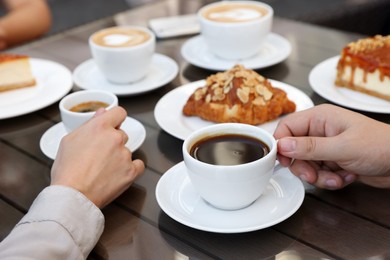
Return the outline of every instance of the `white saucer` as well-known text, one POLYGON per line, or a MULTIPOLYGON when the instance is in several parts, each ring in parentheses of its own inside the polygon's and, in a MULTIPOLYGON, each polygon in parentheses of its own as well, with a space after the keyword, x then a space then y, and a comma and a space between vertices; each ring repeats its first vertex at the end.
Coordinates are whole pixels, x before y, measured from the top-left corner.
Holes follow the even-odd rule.
POLYGON ((305 191, 304 187, 301 181, 296 177, 286 168, 281 168, 275 172, 265 192, 260 198, 251 205, 244 209, 231 211, 220 210, 205 202, 198 194, 193 187, 186 173, 186 168, 183 161, 170 169, 161 177, 156 187, 156 197, 159 205, 166 214, 175 220, 187 226, 201 230, 220 233, 236 233, 252 231, 266 228, 281 222, 289 217, 296 212, 303 202, 305 191))
POLYGON ((78 87, 82 89, 94 89, 107 90, 119 96, 124 96, 135 95, 151 91, 163 86, 173 80, 178 75, 178 65, 173 59, 161 54, 155 53, 152 60, 152 65, 150 70, 146 77, 136 82, 129 84, 115 84, 106 80, 97 67, 93 59, 88 60, 80 64, 73 72, 73 80, 78 87))
POLYGON ((274 65, 286 59, 291 54, 291 44, 282 36, 271 32, 267 37, 260 52, 253 57, 241 60, 225 60, 211 54, 204 40, 203 36, 200 35, 193 37, 184 43, 181 49, 181 53, 185 60, 194 65, 206 69, 223 71, 231 68, 238 63, 243 65, 249 69, 260 69, 274 65))
POLYGON ((390 113, 390 102, 382 99, 371 96, 366 94, 342 87, 336 86, 334 82, 336 78, 337 68, 337 63, 339 59, 339 56, 335 56, 324 61, 315 66, 311 71, 309 75, 309 82, 313 90, 322 97, 336 104, 350 108, 362 111, 378 113, 390 113))
MULTIPOLYGON (((154 115, 157 122, 162 129, 173 136, 182 140, 183 140, 194 131, 203 127, 214 124, 213 122, 207 121, 195 116, 191 117, 184 116, 182 112, 183 107, 192 93, 198 88, 205 85, 205 80, 202 80, 193 82, 174 89, 163 96, 156 105, 154 111, 154 115)), ((283 90, 287 93, 288 98, 296 104, 296 111, 300 111, 314 106, 312 100, 302 91, 288 84, 274 80, 269 79, 272 85, 283 90)), ((259 125, 257 126, 266 130, 272 134, 276 128, 280 119, 276 119, 259 125)))
MULTIPOLYGON (((60 122, 48 129, 42 136, 40 140, 40 147, 43 153, 48 157, 54 160, 57 154, 61 139, 67 134, 64 126, 62 122, 60 122)), ((125 131, 129 138, 128 142, 126 143, 126 147, 133 152, 137 150, 143 143, 146 137, 146 131, 143 125, 138 121, 128 116, 121 126, 121 129, 125 131)))

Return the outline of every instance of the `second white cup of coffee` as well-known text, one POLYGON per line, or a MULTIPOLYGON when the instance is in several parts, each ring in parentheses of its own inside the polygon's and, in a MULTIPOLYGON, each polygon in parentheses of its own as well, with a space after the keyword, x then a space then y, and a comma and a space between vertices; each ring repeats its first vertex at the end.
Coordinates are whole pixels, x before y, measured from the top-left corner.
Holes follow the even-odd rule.
POLYGON ((79 127, 91 118, 100 107, 102 107, 108 110, 118 105, 118 100, 117 96, 112 93, 107 91, 95 90, 85 90, 74 92, 66 96, 60 101, 59 106, 61 118, 65 128, 66 132, 69 133, 79 127))
POLYGON ((201 29, 201 34, 210 52, 222 59, 235 60, 239 60, 249 58, 259 53, 266 38, 271 30, 273 17, 273 9, 270 5, 256 1, 219 1, 205 6, 200 9, 197 14, 201 29))
POLYGON ((107 80, 115 84, 126 84, 138 81, 145 77, 149 71, 152 63, 153 55, 155 51, 155 44, 156 40, 153 32, 146 28, 141 26, 117 26, 103 29, 93 34, 89 37, 89 44, 92 56, 98 68, 107 80))
POLYGON ((248 206, 258 199, 266 188, 272 176, 276 160, 276 141, 272 135, 262 128, 246 124, 236 123, 221 123, 202 128, 189 135, 185 140, 182 147, 182 151, 187 173, 193 186, 205 201, 217 208, 225 210, 237 210, 248 206))

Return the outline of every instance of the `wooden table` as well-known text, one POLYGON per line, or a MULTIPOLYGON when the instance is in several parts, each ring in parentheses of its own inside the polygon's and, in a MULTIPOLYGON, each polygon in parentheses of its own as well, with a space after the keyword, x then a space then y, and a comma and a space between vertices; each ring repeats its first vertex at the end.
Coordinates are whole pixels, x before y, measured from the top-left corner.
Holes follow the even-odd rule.
MULTIPOLYGON (((182 37, 157 41, 157 52, 170 56, 180 65, 179 75, 170 83, 154 91, 136 96, 120 97, 119 102, 127 111, 130 116, 142 122, 146 129, 147 136, 142 146, 134 153, 134 157, 144 160, 147 167, 143 176, 119 198, 103 210, 106 220, 105 230, 97 246, 90 255, 92 259, 286 259, 294 256, 298 259, 384 259, 390 256, 390 226, 389 189, 377 189, 355 183, 340 191, 326 191, 307 186, 304 202, 297 212, 285 221, 269 228, 252 232, 235 234, 221 234, 202 231, 185 226, 168 217, 157 204, 155 193, 156 185, 162 175, 173 166, 182 161, 181 147, 182 141, 163 131, 156 122, 153 111, 157 101, 165 94, 183 84, 204 78, 213 72, 192 66, 181 57, 180 47, 189 37, 182 37)), ((50 169, 53 162, 42 153, 39 147, 40 138, 48 129, 60 121, 58 102, 41 110, 14 118, 0 120, 0 239, 4 238, 27 211, 37 194, 50 183, 50 169)), ((344 45, 363 36, 282 19, 276 17, 272 31, 285 37, 292 44, 292 53, 283 63, 257 71, 267 77, 284 82, 302 90, 317 104, 329 102, 313 92, 308 81, 309 72, 316 64, 339 53, 344 45)), ((9 51, 59 62, 72 70, 91 57, 87 42, 88 36, 96 30, 119 23, 146 25, 149 18, 171 15, 193 13, 207 1, 188 1, 168 0, 146 5, 57 35, 9 51)), ((364 113, 371 117, 389 123, 390 117, 386 114, 364 113)), ((79 90, 74 86, 73 91, 79 90)))

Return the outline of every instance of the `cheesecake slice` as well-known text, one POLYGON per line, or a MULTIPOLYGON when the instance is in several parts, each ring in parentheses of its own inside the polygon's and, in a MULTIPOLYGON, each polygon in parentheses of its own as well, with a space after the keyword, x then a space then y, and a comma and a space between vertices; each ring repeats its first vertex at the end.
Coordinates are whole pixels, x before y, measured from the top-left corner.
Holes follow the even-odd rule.
POLYGON ((349 88, 354 90, 384 99, 390 101, 390 35, 386 36, 376 35, 376 36, 358 40, 349 44, 343 48, 337 67, 337 74, 335 82, 337 86, 349 88))
POLYGON ((4 53, 0 53, 0 92, 33 86, 37 83, 32 73, 29 57, 30 56, 13 54, 4 53))

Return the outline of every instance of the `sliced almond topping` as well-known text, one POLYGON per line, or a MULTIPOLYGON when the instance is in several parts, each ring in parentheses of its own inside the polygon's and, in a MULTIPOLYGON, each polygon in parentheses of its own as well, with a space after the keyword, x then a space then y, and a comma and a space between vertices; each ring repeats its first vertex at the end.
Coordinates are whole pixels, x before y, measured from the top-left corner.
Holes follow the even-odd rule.
POLYGON ((244 81, 244 83, 245 85, 253 87, 257 85, 258 83, 258 82, 255 78, 251 77, 250 78, 246 78, 244 81))
POLYGON ((221 88, 217 88, 215 89, 214 90, 214 95, 219 95, 223 93, 223 89, 221 88))
POLYGON ((258 78, 259 82, 264 82, 265 80, 265 78, 263 76, 259 75, 257 75, 257 80, 258 78))
POLYGON ((227 94, 233 87, 233 82, 229 82, 231 83, 229 84, 225 86, 224 85, 223 92, 225 94, 227 94))
POLYGON ((253 104, 257 106, 264 106, 266 104, 263 98, 259 96, 257 97, 253 100, 253 104))
POLYGON ((272 98, 273 94, 268 88, 264 88, 264 94, 263 96, 266 101, 270 100, 272 98))
POLYGON ((247 93, 242 89, 238 88, 236 93, 241 102, 245 104, 246 103, 248 102, 249 98, 249 93, 247 93))
POLYGON ((215 89, 220 87, 221 86, 217 83, 215 83, 211 85, 211 89, 215 89))
POLYGON ((211 95, 209 94, 207 94, 206 99, 205 98, 206 103, 210 103, 211 99, 211 95))
POLYGON ((249 75, 250 74, 246 71, 236 71, 235 74, 236 78, 237 77, 247 78, 249 75))
POLYGON ((265 87, 263 85, 257 84, 255 88, 256 88, 256 92, 261 96, 265 95, 264 94, 264 91, 265 87))
POLYGON ((242 89, 245 93, 245 94, 249 96, 250 90, 251 88, 247 86, 243 86, 242 89))
POLYGON ((221 101, 225 99, 225 94, 221 93, 220 94, 213 96, 212 99, 214 101, 221 101))
POLYGON ((202 99, 203 95, 204 96, 202 92, 202 89, 200 89, 196 91, 194 95, 195 100, 197 101, 201 99, 202 99))
POLYGON ((224 84, 224 87, 230 84, 234 78, 234 75, 229 75, 229 76, 226 80, 224 84))

